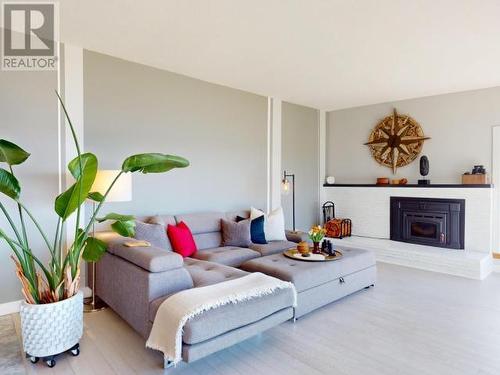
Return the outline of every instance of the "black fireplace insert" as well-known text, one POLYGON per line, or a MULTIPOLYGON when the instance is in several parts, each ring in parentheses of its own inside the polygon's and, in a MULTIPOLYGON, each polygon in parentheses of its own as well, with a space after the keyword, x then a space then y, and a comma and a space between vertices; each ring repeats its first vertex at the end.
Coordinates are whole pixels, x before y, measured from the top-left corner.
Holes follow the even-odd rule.
POLYGON ((456 249, 464 249, 465 215, 465 199, 449 199, 394 197, 390 197, 390 236, 391 240, 399 241, 423 245, 433 246, 456 249))

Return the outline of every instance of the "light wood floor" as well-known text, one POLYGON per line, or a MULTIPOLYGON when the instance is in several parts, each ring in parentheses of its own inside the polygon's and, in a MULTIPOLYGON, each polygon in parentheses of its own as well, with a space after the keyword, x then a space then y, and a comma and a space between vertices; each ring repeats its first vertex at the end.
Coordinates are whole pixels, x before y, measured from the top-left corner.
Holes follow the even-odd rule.
MULTIPOLYGON (((235 346, 188 365, 167 372, 174 374, 287 374, 338 374, 369 375, 373 374, 466 375, 500 374, 500 274, 495 274, 482 282, 379 263, 379 279, 376 287, 363 291, 309 314, 294 323, 288 322, 235 346)), ((35 365, 26 362, 28 374, 121 374, 162 374, 162 356, 144 348, 144 341, 116 315, 109 310, 85 316, 85 335, 81 342, 82 351, 80 357, 60 356, 56 368, 50 369, 39 363, 35 365)), ((19 329, 19 317, 13 314, 16 324, 19 329)))

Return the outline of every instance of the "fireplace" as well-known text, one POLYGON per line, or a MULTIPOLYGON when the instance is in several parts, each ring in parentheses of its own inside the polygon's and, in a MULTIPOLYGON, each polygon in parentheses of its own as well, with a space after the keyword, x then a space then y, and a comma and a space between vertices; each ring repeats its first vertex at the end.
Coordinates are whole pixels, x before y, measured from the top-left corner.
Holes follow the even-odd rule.
POLYGON ((445 199, 423 198, 395 197, 390 197, 390 236, 391 240, 399 241, 423 245, 433 246, 456 249, 464 249, 465 215, 465 199, 445 199))

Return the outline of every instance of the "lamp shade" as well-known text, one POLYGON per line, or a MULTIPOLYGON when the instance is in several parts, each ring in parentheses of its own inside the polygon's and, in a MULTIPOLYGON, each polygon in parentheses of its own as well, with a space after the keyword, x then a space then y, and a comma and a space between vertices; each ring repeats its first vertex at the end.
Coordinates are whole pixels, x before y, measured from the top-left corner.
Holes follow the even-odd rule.
MULTIPOLYGON (((131 173, 123 173, 114 185, 106 198, 106 202, 123 202, 132 200, 132 184, 131 173)), ((112 182, 121 171, 119 170, 98 170, 96 177, 91 189, 91 192, 97 192, 104 194, 112 182)))

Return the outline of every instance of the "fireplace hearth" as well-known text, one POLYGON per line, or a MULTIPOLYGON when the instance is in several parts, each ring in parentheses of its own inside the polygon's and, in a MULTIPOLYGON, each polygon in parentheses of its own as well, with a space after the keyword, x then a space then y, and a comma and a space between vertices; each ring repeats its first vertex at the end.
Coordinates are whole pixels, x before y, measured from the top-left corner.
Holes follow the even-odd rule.
POLYGON ((391 240, 438 247, 457 249, 464 249, 465 217, 465 199, 447 199, 400 197, 390 197, 390 236, 391 240))

